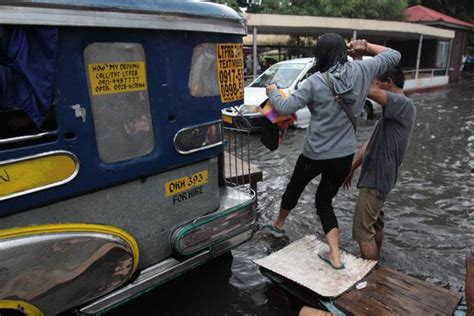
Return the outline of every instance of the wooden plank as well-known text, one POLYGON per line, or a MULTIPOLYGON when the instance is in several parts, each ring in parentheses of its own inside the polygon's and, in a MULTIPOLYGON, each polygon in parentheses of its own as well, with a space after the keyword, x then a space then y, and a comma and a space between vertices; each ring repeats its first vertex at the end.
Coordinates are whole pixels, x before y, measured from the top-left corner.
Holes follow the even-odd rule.
POLYGON ((435 286, 429 283, 401 273, 389 268, 383 267, 379 267, 371 272, 364 280, 368 283, 367 287, 361 290, 353 289, 344 294, 335 301, 335 305, 349 314, 359 315, 452 315, 456 308, 462 297, 460 294, 440 287, 435 286))

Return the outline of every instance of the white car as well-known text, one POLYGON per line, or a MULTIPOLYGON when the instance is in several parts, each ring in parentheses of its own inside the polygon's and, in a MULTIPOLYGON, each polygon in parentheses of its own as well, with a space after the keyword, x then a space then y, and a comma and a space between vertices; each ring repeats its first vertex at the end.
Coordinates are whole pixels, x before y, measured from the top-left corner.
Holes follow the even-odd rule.
MULTIPOLYGON (((278 87, 288 95, 293 93, 301 82, 313 74, 315 70, 315 58, 302 58, 280 62, 275 64, 269 68, 248 85, 244 90, 244 104, 237 107, 226 108, 222 110, 222 117, 225 126, 241 128, 256 131, 261 128, 265 118, 258 110, 261 103, 267 98, 265 88, 269 83, 276 83, 278 87)), ((294 126, 298 128, 306 128, 309 124, 311 115, 308 108, 304 107, 296 112, 297 117, 294 126)), ((372 119, 374 114, 374 107, 379 106, 374 100, 366 99, 364 110, 361 116, 365 119, 372 119)))

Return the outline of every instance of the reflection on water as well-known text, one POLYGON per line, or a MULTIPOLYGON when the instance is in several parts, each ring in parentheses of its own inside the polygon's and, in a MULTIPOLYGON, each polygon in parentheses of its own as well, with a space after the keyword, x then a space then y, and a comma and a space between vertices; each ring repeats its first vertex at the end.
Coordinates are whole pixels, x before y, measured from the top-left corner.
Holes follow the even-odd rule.
MULTIPOLYGON (((464 255, 473 252, 474 242, 474 80, 466 80, 448 90, 412 96, 417 108, 417 122, 409 150, 401 168, 397 185, 388 198, 385 208, 386 220, 385 237, 382 252, 382 264, 441 286, 463 293, 465 276, 464 255)), ((175 299, 168 300, 168 304, 176 307, 166 310, 167 315, 190 315, 194 313, 179 313, 176 304, 181 304, 183 287, 189 282, 201 290, 191 292, 184 301, 195 301, 197 315, 290 315, 294 313, 286 297, 260 273, 252 261, 268 254, 284 246, 284 242, 258 232, 252 240, 232 251, 233 259, 227 268, 216 264, 185 275, 186 281, 168 287, 167 293, 173 293, 175 299), (227 278, 214 283, 222 272, 227 278), (221 288, 213 293, 210 288, 221 288)), ((304 130, 290 130, 287 134, 284 143, 278 151, 270 152, 261 145, 257 136, 253 136, 251 145, 254 159, 260 166, 263 172, 264 181, 259 183, 259 224, 266 224, 278 210, 281 198, 303 144, 304 130)), ((314 196, 319 178, 310 183, 289 218, 286 229, 290 240, 296 240, 308 234, 316 234, 323 239, 322 229, 314 207, 314 196)), ((353 188, 348 191, 340 191, 334 203, 340 226, 342 248, 358 255, 356 244, 350 239, 352 217, 357 190, 353 188)), ((362 122, 358 128, 359 144, 369 137, 376 122, 362 122)), ((159 295, 152 292, 137 303, 131 302, 127 308, 139 305, 152 306, 159 295)))

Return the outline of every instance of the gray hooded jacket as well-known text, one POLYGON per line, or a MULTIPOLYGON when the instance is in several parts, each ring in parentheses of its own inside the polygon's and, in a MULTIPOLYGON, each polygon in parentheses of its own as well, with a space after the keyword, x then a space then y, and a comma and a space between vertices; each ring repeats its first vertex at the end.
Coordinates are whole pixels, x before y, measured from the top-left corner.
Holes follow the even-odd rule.
MULTIPOLYGON (((315 160, 320 160, 344 157, 354 153, 356 149, 356 141, 355 132, 350 120, 326 84, 322 73, 317 72, 304 81, 294 93, 285 99, 274 89, 269 96, 271 102, 277 111, 282 114, 289 114, 308 105, 311 115, 310 123, 307 129, 303 153, 308 158, 315 160)), ((329 69, 329 76, 334 85, 335 91, 342 96, 349 105, 355 117, 360 117, 370 85, 374 78, 382 74, 399 63, 401 56, 399 52, 388 48, 371 59, 360 61, 348 62, 342 65, 337 65, 329 69)))

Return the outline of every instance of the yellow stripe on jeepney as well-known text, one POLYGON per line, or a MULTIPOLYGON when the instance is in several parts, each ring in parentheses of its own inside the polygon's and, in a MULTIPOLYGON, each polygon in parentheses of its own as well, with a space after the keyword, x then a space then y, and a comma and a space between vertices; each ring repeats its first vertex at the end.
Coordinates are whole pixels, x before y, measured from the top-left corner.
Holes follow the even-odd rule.
POLYGON ((168 196, 174 195, 188 190, 192 188, 204 185, 208 183, 208 170, 202 170, 202 171, 195 173, 190 176, 179 178, 165 183, 165 195, 168 196))
POLYGON ((6 199, 44 189, 65 183, 73 179, 77 173, 79 168, 79 164, 77 159, 72 153, 64 152, 53 152, 35 156, 25 157, 24 158, 0 162, 0 201, 6 199))
MULTIPOLYGON (((27 302, 18 300, 0 300, 0 309, 5 309, 19 312, 27 316, 42 316, 44 315, 38 308, 31 304, 27 302)), ((7 312, 6 316, 9 313, 7 312)))

